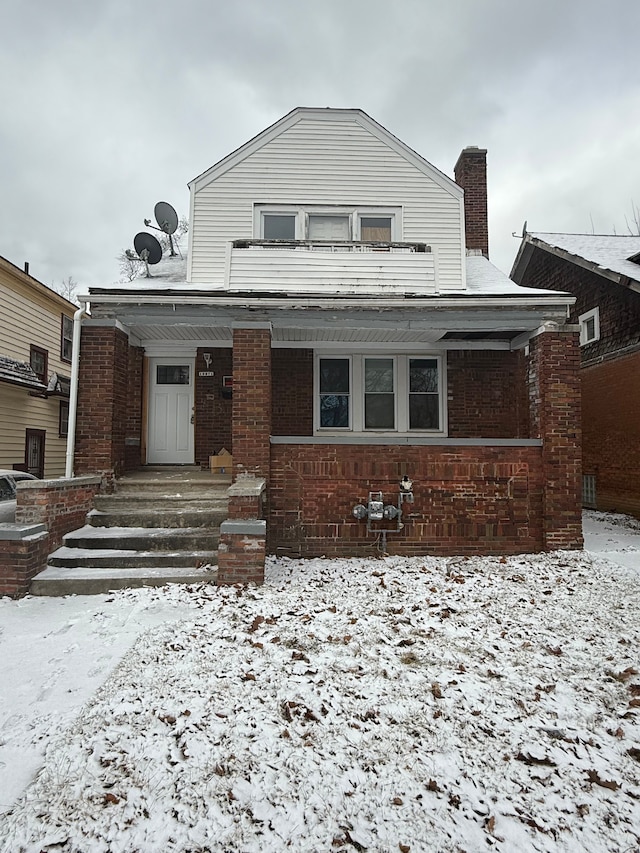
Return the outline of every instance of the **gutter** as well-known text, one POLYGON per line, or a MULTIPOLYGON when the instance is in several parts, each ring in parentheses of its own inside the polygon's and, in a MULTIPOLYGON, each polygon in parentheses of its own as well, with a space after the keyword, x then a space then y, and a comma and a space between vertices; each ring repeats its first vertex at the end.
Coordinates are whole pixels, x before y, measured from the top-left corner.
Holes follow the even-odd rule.
POLYGON ((71 369, 68 430, 66 455, 65 478, 69 479, 73 477, 73 468, 75 448, 75 439, 77 415, 77 406, 79 375, 81 327, 83 317, 87 317, 87 303, 85 300, 74 314, 73 324, 72 362, 71 369))

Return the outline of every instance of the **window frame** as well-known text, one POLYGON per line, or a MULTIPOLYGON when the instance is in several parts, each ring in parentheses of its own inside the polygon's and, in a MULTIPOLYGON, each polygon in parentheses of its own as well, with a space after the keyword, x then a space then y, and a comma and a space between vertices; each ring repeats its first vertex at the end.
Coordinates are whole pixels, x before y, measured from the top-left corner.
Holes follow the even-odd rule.
POLYGON ((71 363, 72 359, 73 341, 73 320, 74 319, 63 313, 61 315, 61 334, 60 357, 63 362, 71 363), (65 335, 65 321, 70 324, 69 334, 65 335), (65 343, 68 343, 69 353, 68 357, 65 353, 65 343))
POLYGON ((30 354, 29 363, 31 368, 41 382, 46 385, 48 384, 48 350, 45 349, 37 345, 31 344, 30 347, 30 354), (33 364, 33 359, 34 355, 39 355, 43 356, 44 364, 43 372, 36 371, 33 364))
POLYGON ((399 352, 382 348, 378 350, 351 352, 332 350, 316 350, 314 358, 314 436, 336 435, 373 436, 442 437, 447 435, 447 411, 446 354, 441 352, 399 352), (321 427, 320 422, 320 359, 348 359, 350 367, 350 388, 349 427, 321 427), (392 359, 394 371, 394 428, 365 428, 365 363, 367 359, 392 359), (438 428, 430 429, 410 428, 410 394, 409 387, 411 359, 436 361, 438 376, 438 428))
POLYGON ((386 206, 382 207, 368 206, 359 206, 299 204, 269 204, 255 203, 254 208, 254 239, 269 239, 264 237, 264 227, 265 217, 270 215, 295 216, 295 238, 290 238, 299 241, 309 240, 309 216, 344 216, 349 218, 349 238, 347 242, 361 242, 361 219, 366 218, 389 218, 391 226, 389 243, 402 241, 403 227, 401 206, 386 206))
POLYGON ((600 329, 599 306, 592 309, 579 315, 578 320, 580 331, 580 346, 585 346, 597 342, 600 338, 600 329), (594 333, 593 337, 587 337, 588 322, 593 319, 594 323, 594 333))
POLYGON ((60 438, 65 438, 68 436, 69 420, 69 401, 65 400, 60 400, 59 405, 59 427, 58 434, 60 438), (66 415, 62 414, 66 412, 66 415))

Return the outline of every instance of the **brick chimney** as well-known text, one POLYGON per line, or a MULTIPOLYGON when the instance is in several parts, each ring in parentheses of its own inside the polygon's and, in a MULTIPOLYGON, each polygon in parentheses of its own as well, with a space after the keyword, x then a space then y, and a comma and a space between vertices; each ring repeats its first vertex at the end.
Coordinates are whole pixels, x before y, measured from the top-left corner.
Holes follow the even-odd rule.
POLYGON ((466 236, 466 249, 480 250, 487 258, 489 254, 488 233, 486 163, 487 150, 471 146, 464 149, 461 153, 454 168, 455 182, 464 189, 465 226, 466 236))

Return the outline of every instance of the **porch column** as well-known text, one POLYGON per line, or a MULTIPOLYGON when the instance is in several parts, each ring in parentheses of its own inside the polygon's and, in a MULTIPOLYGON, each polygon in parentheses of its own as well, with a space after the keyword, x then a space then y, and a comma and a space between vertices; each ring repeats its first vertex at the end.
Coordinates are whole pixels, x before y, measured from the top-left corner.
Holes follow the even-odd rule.
POLYGON ((531 436, 541 438, 544 482, 543 501, 543 539, 546 550, 582 548, 583 544, 581 509, 581 436, 579 335, 576 326, 543 330, 531 339, 529 361, 529 384, 531 436))
POLYGON ((271 401, 271 333, 270 324, 246 324, 233 330, 233 397, 232 420, 232 445, 234 475, 245 474, 268 478, 270 469, 271 401))
MULTIPOLYGON (((82 326, 81 341, 75 457, 75 474, 97 473, 110 480, 125 470, 127 461, 126 441, 128 424, 132 411, 139 411, 139 389, 137 396, 132 393, 129 376, 131 348, 126 334, 115 321, 85 321, 82 326)), ((134 359, 135 365, 139 366, 140 359, 134 359)))

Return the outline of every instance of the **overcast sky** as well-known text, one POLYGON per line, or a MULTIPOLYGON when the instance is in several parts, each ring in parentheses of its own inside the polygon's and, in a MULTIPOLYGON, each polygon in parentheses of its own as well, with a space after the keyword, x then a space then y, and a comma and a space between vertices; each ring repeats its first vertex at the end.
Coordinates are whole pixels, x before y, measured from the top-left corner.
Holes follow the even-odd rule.
POLYGON ((72 275, 82 289, 119 279, 117 255, 129 245, 158 200, 170 201, 180 214, 188 214, 187 182, 296 106, 361 108, 449 176, 462 147, 473 144, 488 149, 490 258, 509 273, 525 219, 530 230, 627 234, 633 203, 640 204, 640 75, 638 63, 639 0, 392 0, 196 0, 140 2, 133 0, 25 0, 3 7, 0 64, 0 254, 19 266, 29 260, 32 275, 50 285, 72 275))

